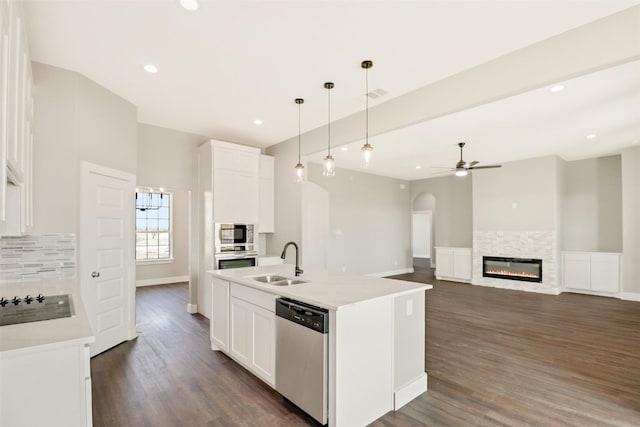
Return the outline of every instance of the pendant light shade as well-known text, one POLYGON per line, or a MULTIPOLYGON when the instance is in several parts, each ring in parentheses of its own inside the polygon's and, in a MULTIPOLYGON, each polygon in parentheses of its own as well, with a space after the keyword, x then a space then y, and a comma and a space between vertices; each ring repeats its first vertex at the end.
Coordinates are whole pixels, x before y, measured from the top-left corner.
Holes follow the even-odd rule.
POLYGON ((295 103, 298 104, 298 148, 298 162, 294 169, 295 171, 295 181, 299 183, 304 180, 304 166, 301 162, 301 106, 304 102, 304 99, 300 98, 295 99, 295 103))
POLYGON ((331 154, 330 150, 331 146, 330 142, 331 136, 331 128, 330 130, 331 118, 330 113, 331 107, 330 92, 334 87, 334 82, 324 82, 324 88, 327 89, 328 97, 328 126, 327 124, 328 132, 328 148, 327 155, 323 161, 323 175, 329 177, 335 175, 335 162, 331 154))
POLYGON ((366 168, 370 168, 372 159, 373 147, 369 143, 368 137, 369 135, 369 115, 368 108, 369 100, 368 77, 368 71, 373 65, 372 61, 366 60, 361 62, 361 67, 365 69, 366 81, 366 86, 365 97, 366 101, 365 118, 366 125, 365 128, 365 143, 361 149, 362 156, 361 161, 361 167, 366 168))

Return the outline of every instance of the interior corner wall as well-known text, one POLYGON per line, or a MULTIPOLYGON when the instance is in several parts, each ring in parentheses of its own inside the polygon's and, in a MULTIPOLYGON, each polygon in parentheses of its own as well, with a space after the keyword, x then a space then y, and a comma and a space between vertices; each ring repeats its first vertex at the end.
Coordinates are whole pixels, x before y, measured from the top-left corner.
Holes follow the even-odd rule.
POLYGON ((80 162, 87 161, 129 173, 136 174, 137 137, 136 132, 137 110, 134 105, 78 73, 44 64, 33 62, 35 118, 34 125, 33 184, 34 222, 33 233, 79 233, 79 190, 80 162))
MULTIPOLYGON (((301 206, 302 192, 302 186, 295 182, 294 175, 294 167, 298 161, 298 148, 297 141, 290 140, 267 148, 266 154, 274 156, 274 178, 275 216, 274 233, 267 234, 266 241, 267 245, 266 256, 279 256, 285 244, 289 241, 300 243, 302 238, 301 206)), ((304 246, 299 250, 304 253, 304 246)))
POLYGON ((634 147, 623 150, 621 155, 622 171, 622 194, 623 256, 622 294, 624 298, 640 300, 640 184, 640 147, 634 147))
POLYGON ((446 176, 444 177, 424 179, 410 182, 410 197, 413 201, 423 193, 432 194, 435 198, 435 209, 433 213, 433 238, 434 246, 453 247, 463 247, 468 248, 472 247, 473 230, 472 225, 473 220, 472 187, 472 180, 470 176, 464 177, 446 176))
POLYGON ((602 252, 622 252, 623 246, 622 227, 622 164, 620 155, 566 162, 564 174, 564 192, 562 223, 562 250, 569 251, 602 252))
POLYGON ((327 268, 333 271, 343 271, 359 274, 375 274, 401 270, 405 271, 412 268, 411 238, 411 202, 409 185, 407 181, 338 168, 334 177, 328 178, 323 176, 321 164, 308 164, 308 180, 320 186, 328 191, 330 200, 329 207, 329 246, 327 268))
POLYGON ((191 198, 189 207, 190 229, 190 265, 189 272, 191 285, 189 299, 191 304, 196 304, 197 300, 199 231, 197 186, 198 182, 198 146, 210 138, 205 136, 139 123, 137 127, 138 147, 138 164, 137 185, 141 187, 165 188, 177 190, 191 191, 191 198))

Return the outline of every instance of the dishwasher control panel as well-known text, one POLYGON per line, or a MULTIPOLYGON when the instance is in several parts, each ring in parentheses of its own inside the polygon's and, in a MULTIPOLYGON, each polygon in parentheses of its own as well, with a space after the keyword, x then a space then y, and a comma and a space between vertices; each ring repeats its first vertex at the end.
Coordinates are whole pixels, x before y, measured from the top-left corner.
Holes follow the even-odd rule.
POLYGON ((328 310, 318 307, 285 298, 280 298, 276 300, 276 315, 290 321, 321 333, 328 333, 328 310))

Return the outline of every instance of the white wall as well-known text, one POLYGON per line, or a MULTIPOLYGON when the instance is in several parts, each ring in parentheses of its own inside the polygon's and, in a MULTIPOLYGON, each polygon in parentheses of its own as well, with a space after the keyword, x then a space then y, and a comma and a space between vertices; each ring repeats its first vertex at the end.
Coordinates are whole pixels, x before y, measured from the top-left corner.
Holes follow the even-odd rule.
POLYGON ((308 164, 308 179, 329 191, 330 205, 330 230, 328 260, 327 266, 330 270, 366 274, 371 274, 412 268, 412 256, 410 248, 411 226, 411 206, 408 182, 344 169, 337 169, 336 176, 330 178, 322 176, 322 167, 317 164, 308 164))
POLYGON ((624 297, 640 300, 640 166, 640 147, 634 147, 623 150, 621 158, 622 168, 622 206, 623 228, 623 280, 622 291, 624 297))
POLYGON ((198 201, 196 196, 198 172, 197 159, 197 147, 210 138, 145 124, 138 124, 137 128, 138 144, 138 165, 137 186, 161 187, 178 190, 190 191, 192 196, 189 212, 191 226, 190 231, 190 253, 192 254, 190 262, 190 304, 196 304, 197 298, 199 228, 197 227, 198 221, 198 201))
POLYGON ((33 62, 35 109, 34 134, 34 187, 33 191, 34 213, 34 234, 53 233, 79 233, 79 167, 83 160, 130 173, 136 174, 137 140, 136 133, 137 111, 135 106, 76 72, 33 62))
POLYGON ((189 191, 181 190, 170 190, 166 190, 172 194, 172 207, 171 211, 173 227, 172 232, 172 249, 173 259, 171 263, 149 264, 141 263, 136 266, 136 285, 171 283, 182 281, 188 281, 190 276, 189 251, 189 232, 190 196, 189 191))
POLYGON ((562 222, 563 232, 562 249, 569 251, 606 252, 622 252, 622 182, 621 157, 617 155, 569 162, 565 164, 564 196, 562 222))
POLYGON ((472 180, 470 176, 465 177, 445 176, 446 177, 432 178, 410 182, 410 188, 411 196, 414 201, 412 210, 431 210, 431 204, 423 200, 423 194, 431 194, 435 199, 435 209, 433 209, 433 236, 434 246, 457 247, 472 247, 472 180))

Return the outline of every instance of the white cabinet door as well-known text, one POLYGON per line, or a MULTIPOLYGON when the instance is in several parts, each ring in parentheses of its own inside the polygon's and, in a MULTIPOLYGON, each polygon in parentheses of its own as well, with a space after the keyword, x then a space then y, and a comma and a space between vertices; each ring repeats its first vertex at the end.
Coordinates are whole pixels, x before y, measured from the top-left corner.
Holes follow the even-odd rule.
POLYGON ((235 170, 235 150, 229 148, 221 147, 213 147, 213 170, 228 170, 232 171, 235 170))
POLYGON ((216 278, 212 278, 212 312, 210 318, 210 328, 212 344, 216 346, 221 350, 228 351, 229 321, 229 282, 216 278))
POLYGON ((250 304, 235 297, 230 297, 230 328, 231 334, 230 345, 230 354, 239 361, 249 367, 251 360, 251 333, 250 335, 252 320, 252 312, 250 304))
POLYGON ((240 173, 236 173, 235 176, 235 222, 251 224, 257 224, 259 220, 258 204, 259 198, 259 184, 257 175, 252 175, 240 173))
POLYGON ((260 307, 252 306, 252 329, 251 333, 252 337, 252 355, 251 366, 256 373, 269 384, 275 387, 275 314, 260 307))
POLYGON ((229 223, 240 222, 235 219, 235 203, 236 193, 238 190, 235 186, 235 173, 232 171, 221 169, 216 169, 214 172, 213 206, 214 212, 213 217, 215 222, 229 223))
POLYGON ((275 206, 274 193, 274 158, 270 156, 260 155, 260 162, 259 185, 259 232, 264 233, 270 233, 275 231, 274 222, 274 210, 275 206))
POLYGON ((460 279, 469 280, 471 279, 471 250, 469 249, 457 248, 453 250, 453 277, 460 279))
POLYGON ((590 258, 589 254, 573 254, 567 253, 563 255, 563 279, 564 287, 575 289, 590 290, 590 258))
POLYGON ((452 277, 454 273, 454 263, 453 250, 449 248, 436 248, 436 276, 441 277, 452 277))
POLYGON ((619 292, 619 255, 615 254, 595 254, 591 254, 590 276, 591 290, 598 292, 619 292))
POLYGON ((245 174, 258 175, 259 171, 259 159, 260 155, 258 153, 241 151, 237 151, 235 154, 235 166, 234 171, 245 174))

